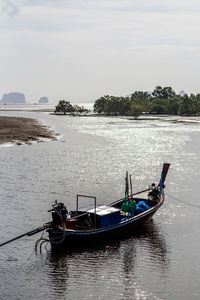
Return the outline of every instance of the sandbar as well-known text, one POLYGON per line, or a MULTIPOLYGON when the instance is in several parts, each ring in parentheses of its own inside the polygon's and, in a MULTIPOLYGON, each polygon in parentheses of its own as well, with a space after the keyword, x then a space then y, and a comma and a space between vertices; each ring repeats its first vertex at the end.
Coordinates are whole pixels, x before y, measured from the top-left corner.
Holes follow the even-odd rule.
POLYGON ((16 117, 0 116, 0 144, 13 143, 20 145, 21 144, 30 144, 33 142, 40 142, 46 139, 56 140, 56 136, 54 132, 49 129, 49 127, 45 126, 35 119, 31 118, 16 117))

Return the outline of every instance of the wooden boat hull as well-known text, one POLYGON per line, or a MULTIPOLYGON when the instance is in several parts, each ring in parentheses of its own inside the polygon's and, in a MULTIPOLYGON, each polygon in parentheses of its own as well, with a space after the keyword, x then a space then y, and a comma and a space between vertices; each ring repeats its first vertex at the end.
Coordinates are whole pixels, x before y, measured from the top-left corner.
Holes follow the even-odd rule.
POLYGON ((52 248, 62 248, 64 247, 68 249, 80 247, 86 245, 94 245, 102 243, 113 240, 120 239, 125 237, 132 236, 137 233, 144 225, 150 221, 153 216, 163 203, 163 200, 161 202, 147 211, 146 211, 141 214, 131 218, 114 226, 106 228, 102 228, 94 230, 81 231, 65 230, 67 231, 61 230, 56 230, 50 229, 48 230, 52 248))
MULTIPOLYGON (((77 195, 77 200, 76 211, 69 211, 70 218, 68 218, 68 212, 64 204, 56 201, 48 212, 52 212, 52 221, 44 224, 41 226, 31 231, 27 232, 0 244, 0 247, 25 236, 32 236, 32 235, 45 230, 49 233, 49 238, 52 248, 66 248, 68 249, 76 247, 78 249, 83 246, 94 245, 109 240, 109 241, 136 234, 152 217, 155 213, 162 205, 164 201, 164 183, 170 164, 168 163, 164 163, 159 184, 156 187, 154 183, 147 189, 133 194, 131 188, 131 194, 129 194, 128 181, 128 171, 126 174, 126 183, 125 198, 116 201, 107 205, 96 206, 96 197, 83 195, 77 195), (78 201, 79 197, 93 198, 95 207, 78 210, 78 201)), ((42 242, 48 242, 48 240, 41 238, 42 242)), ((132 187, 131 175, 130 177, 130 182, 132 187)))
POLYGON ((151 188, 145 190, 134 194, 129 195, 128 190, 128 172, 126 178, 126 187, 125 198, 116 201, 105 206, 96 207, 96 197, 77 195, 77 204, 75 214, 71 210, 71 217, 74 217, 64 222, 66 210, 62 203, 59 203, 54 206, 53 211, 54 220, 52 223, 52 228, 48 229, 50 241, 52 248, 68 248, 66 249, 74 248, 79 249, 83 246, 93 245, 107 241, 117 239, 136 234, 153 216, 159 208, 163 205, 164 199, 164 183, 170 164, 164 162, 160 181, 157 187, 153 183, 151 188), (93 210, 78 211, 78 198, 80 197, 94 198, 95 204, 93 210), (74 229, 69 229, 70 220, 72 224, 75 223, 74 229), (62 222, 59 222, 59 217, 62 222))

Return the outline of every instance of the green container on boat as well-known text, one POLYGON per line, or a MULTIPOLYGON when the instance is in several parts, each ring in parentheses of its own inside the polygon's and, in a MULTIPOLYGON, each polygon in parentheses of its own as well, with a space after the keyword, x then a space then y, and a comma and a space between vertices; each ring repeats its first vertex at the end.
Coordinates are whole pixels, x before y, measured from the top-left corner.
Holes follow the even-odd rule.
POLYGON ((127 201, 123 203, 121 208, 123 212, 133 212, 136 208, 136 202, 133 200, 129 201, 127 201))

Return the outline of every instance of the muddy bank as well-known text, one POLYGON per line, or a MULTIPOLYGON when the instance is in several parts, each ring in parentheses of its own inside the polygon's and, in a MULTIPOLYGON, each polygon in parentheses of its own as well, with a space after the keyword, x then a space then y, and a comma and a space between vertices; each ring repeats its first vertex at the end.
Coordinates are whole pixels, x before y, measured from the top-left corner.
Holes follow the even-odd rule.
POLYGON ((41 124, 36 120, 31 118, 11 117, 4 116, 0 116, 0 144, 11 143, 15 143, 19 145, 22 144, 29 144, 33 142, 40 142, 44 139, 56 139, 56 134, 50 130, 49 129, 49 128, 41 124))

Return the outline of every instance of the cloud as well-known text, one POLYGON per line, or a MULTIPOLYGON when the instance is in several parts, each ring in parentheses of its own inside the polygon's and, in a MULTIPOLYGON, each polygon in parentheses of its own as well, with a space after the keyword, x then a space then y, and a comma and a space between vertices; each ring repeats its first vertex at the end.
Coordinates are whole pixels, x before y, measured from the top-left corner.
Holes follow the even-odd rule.
POLYGON ((180 13, 184 12, 191 13, 198 13, 200 10, 200 4, 199 0, 192 0, 188 2, 188 0, 182 0, 181 2, 178 0, 170 0, 166 1, 160 0, 108 0, 56 0, 22 0, 23 4, 30 7, 34 7, 34 6, 50 8, 51 7, 64 9, 62 10, 78 9, 83 12, 86 10, 96 10, 114 12, 118 11, 123 12, 129 11, 130 12, 147 12, 152 13, 152 12, 156 13, 157 12, 166 14, 168 12, 172 13, 173 12, 180 13))
POLYGON ((156 0, 37 0, 7 0, 0 6, 0 10, 4 12, 0 19, 0 38, 1 42, 0 53, 0 78, 1 86, 5 87, 4 93, 21 88, 26 93, 28 92, 38 97, 42 94, 47 95, 50 99, 69 95, 74 101, 78 98, 93 99, 105 93, 119 94, 128 94, 130 90, 137 89, 149 90, 158 84, 169 85, 175 88, 179 84, 181 89, 186 89, 180 85, 182 81, 198 86, 199 71, 197 67, 200 62, 200 21, 199 16, 200 2, 195 0, 186 1, 172 0, 165 1, 156 0), (193 80, 189 80, 190 74, 195 74, 193 80), (14 19, 9 16, 16 16, 14 19))
POLYGON ((1 9, 1 12, 6 14, 11 17, 18 15, 20 10, 19 11, 19 7, 14 3, 12 2, 14 1, 8 0, 4 0, 3 5, 1 9))

